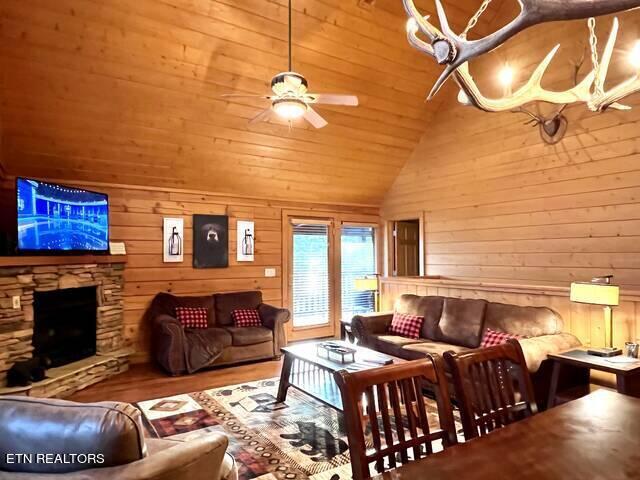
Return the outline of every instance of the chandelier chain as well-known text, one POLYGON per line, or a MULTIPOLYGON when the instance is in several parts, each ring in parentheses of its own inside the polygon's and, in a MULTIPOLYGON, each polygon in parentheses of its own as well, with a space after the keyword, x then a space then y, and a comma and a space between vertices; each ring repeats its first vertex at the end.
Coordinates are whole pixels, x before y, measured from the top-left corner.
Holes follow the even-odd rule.
POLYGON ((596 19, 592 16, 588 21, 588 25, 590 33, 590 39, 591 57, 594 70, 595 74, 595 77, 593 93, 598 96, 604 95, 604 87, 601 82, 600 72, 600 68, 598 52, 598 39, 596 33, 596 19))
POLYGON ((490 4, 491 4, 492 0, 484 0, 480 7, 474 15, 469 21, 465 29, 460 36, 464 39, 466 39, 469 32, 475 27, 483 13, 484 13, 490 4))

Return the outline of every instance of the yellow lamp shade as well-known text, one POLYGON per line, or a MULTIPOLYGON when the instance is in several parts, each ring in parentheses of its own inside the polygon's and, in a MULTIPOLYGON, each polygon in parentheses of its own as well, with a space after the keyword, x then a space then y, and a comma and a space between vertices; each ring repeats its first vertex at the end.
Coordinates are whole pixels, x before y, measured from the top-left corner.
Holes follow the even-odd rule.
POLYGON ((574 302, 596 305, 611 306, 619 306, 619 286, 608 284, 603 284, 583 282, 576 282, 571 284, 570 299, 574 302))
POLYGON ((378 282, 377 278, 373 277, 374 278, 363 278, 355 279, 355 290, 360 291, 378 291, 378 282))

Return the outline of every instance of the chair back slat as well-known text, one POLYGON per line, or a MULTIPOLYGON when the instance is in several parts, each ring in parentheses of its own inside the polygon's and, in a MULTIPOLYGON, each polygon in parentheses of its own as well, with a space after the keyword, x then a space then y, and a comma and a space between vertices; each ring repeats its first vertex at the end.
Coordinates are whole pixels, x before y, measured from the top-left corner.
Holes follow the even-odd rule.
MULTIPOLYGON (((403 444, 406 440, 405 433, 405 428, 403 419, 399 393, 399 387, 396 381, 390 381, 387 385, 392 403, 393 416, 399 443, 403 444)), ((401 449, 400 452, 401 461, 403 464, 408 462, 408 456, 406 451, 401 449)))
POLYGON ((522 350, 517 340, 510 340, 505 344, 458 354, 446 352, 444 357, 452 373, 461 415, 466 440, 484 435, 536 413, 537 409, 533 388, 522 350))
MULTIPOLYGON (((394 442, 393 437, 393 432, 390 419, 390 409, 387 397, 387 385, 380 385, 376 385, 377 396, 382 417, 382 421, 385 441, 386 445, 393 445, 394 442)), ((389 468, 395 468, 396 464, 395 455, 388 455, 389 468)))
POLYGON ((433 442, 441 441, 444 448, 457 443, 452 410, 442 360, 438 357, 402 363, 353 373, 343 370, 334 374, 338 386, 341 392, 354 480, 367 479, 372 475, 433 453, 433 442), (423 389, 427 384, 436 392, 440 428, 431 429, 423 389), (371 471, 370 465, 374 467, 375 472, 371 471))

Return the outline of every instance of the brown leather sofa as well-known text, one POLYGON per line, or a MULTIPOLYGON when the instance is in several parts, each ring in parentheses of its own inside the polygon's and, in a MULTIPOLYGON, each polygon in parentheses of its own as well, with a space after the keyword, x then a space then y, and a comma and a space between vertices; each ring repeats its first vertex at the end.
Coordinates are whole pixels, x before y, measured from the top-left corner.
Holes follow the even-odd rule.
POLYGON ((0 396, 0 480, 53 480, 62 478, 72 480, 183 480, 219 480, 228 443, 226 435, 214 433, 186 442, 144 438, 140 412, 130 404, 113 402, 86 404, 54 399, 44 399, 20 396, 0 396))
POLYGON ((262 294, 259 290, 233 293, 224 293, 195 297, 180 297, 165 293, 158 294, 152 302, 147 314, 151 321, 152 335, 152 349, 156 360, 171 376, 194 372, 208 367, 255 360, 280 358, 280 348, 286 345, 284 325, 290 318, 289 310, 271 306, 262 302, 262 294), (208 329, 185 329, 175 317, 175 308, 180 307, 205 307, 208 311, 208 329), (234 328, 231 312, 236 309, 257 309, 262 321, 262 327, 234 328))
MULTIPOLYGON (((486 328, 524 336, 520 341, 535 388, 537 401, 543 408, 546 404, 551 374, 551 364, 546 355, 582 345, 573 334, 562 332, 563 320, 557 312, 545 307, 520 306, 489 302, 481 299, 464 299, 433 296, 421 296, 405 294, 398 299, 394 308, 397 312, 421 316, 425 318, 419 339, 414 340, 389 334, 388 331, 394 312, 355 316, 352 321, 352 331, 360 345, 391 355, 410 360, 421 358, 428 354, 442 354, 446 351, 461 352, 479 347, 486 328)), ((564 389, 573 386, 571 373, 569 368, 561 380, 564 389)))

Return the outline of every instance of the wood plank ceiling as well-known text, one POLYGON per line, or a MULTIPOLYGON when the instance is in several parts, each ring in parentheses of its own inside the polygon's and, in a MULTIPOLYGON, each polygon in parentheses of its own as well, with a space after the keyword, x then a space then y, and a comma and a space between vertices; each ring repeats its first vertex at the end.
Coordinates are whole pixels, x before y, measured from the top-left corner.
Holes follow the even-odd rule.
MULTIPOLYGON (((270 78, 286 68, 287 0, 2 0, 0 11, 1 114, 3 129, 2 153, 9 173, 51 178, 190 189, 278 199, 378 205, 428 126, 438 102, 424 104, 424 95, 441 69, 407 45, 404 35, 405 17, 400 0, 377 0, 372 8, 362 8, 360 0, 294 0, 294 68, 308 77, 313 91, 357 94, 362 102, 359 108, 323 107, 321 112, 331 124, 319 132, 304 126, 293 128, 274 122, 250 125, 246 122, 266 105, 260 101, 222 99, 220 94, 232 92, 260 93, 268 91, 270 78)), ((454 26, 460 30, 479 5, 481 0, 450 0, 446 6, 454 26)), ((434 9, 432 0, 416 2, 426 13, 434 9)), ((489 11, 477 28, 484 32, 492 17, 489 11)))

